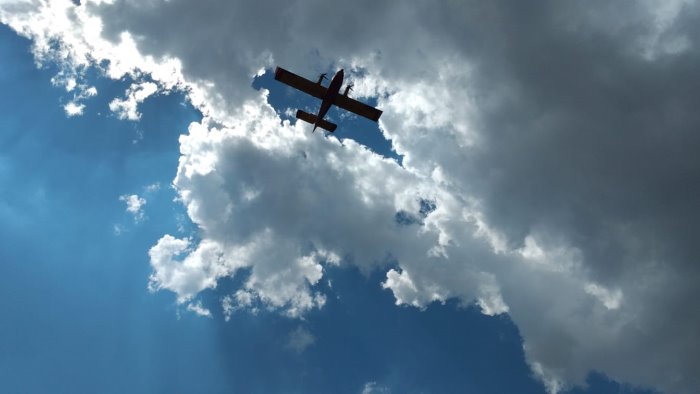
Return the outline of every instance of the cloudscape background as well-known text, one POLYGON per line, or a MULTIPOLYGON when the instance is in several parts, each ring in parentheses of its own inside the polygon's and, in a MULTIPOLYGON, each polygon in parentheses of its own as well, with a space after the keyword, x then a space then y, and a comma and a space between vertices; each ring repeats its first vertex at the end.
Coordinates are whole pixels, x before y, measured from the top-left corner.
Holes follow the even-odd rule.
POLYGON ((700 390, 699 225, 700 177, 699 8, 695 1, 398 2, 113 0, 0 1, 0 5, 1 96, 0 173, 1 306, 0 377, 7 392, 344 392, 351 393, 458 392, 489 393, 626 392, 694 393, 700 390), (325 136, 289 116, 296 107, 315 111, 319 103, 273 81, 271 74, 277 64, 309 78, 342 68, 355 84, 354 95, 384 110, 378 126, 338 110, 330 113, 339 133, 325 136))

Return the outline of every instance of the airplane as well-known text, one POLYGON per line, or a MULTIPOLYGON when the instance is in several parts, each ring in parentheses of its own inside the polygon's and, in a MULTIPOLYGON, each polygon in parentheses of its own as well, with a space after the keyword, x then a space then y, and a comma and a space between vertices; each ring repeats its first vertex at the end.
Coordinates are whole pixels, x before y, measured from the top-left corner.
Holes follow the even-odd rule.
POLYGON ((341 69, 335 74, 327 88, 321 85, 324 78, 326 80, 326 74, 321 74, 317 82, 315 83, 278 66, 275 71, 275 79, 297 89, 322 100, 321 106, 317 115, 311 114, 301 110, 297 110, 296 117, 297 118, 314 125, 313 133, 318 126, 330 132, 335 131, 337 125, 325 120, 324 117, 332 105, 334 105, 376 122, 382 114, 382 111, 353 99, 348 97, 348 93, 352 88, 352 84, 348 85, 343 94, 338 94, 342 85, 345 71, 341 69))

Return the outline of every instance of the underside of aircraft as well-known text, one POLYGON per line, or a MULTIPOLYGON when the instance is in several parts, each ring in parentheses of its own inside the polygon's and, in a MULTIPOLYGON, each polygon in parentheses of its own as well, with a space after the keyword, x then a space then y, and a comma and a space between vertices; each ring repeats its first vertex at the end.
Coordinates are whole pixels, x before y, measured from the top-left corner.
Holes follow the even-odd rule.
POLYGON ((278 66, 275 71, 275 79, 321 100, 322 102, 318 114, 311 114, 302 110, 298 110, 296 114, 297 118, 314 125, 314 132, 316 127, 320 127, 330 132, 336 131, 337 125, 326 120, 324 118, 331 106, 334 105, 376 122, 382 114, 382 111, 347 96, 353 85, 348 85, 342 94, 339 93, 344 77, 344 72, 341 68, 332 79, 328 87, 323 87, 322 82, 326 75, 322 73, 317 82, 313 82, 278 66))

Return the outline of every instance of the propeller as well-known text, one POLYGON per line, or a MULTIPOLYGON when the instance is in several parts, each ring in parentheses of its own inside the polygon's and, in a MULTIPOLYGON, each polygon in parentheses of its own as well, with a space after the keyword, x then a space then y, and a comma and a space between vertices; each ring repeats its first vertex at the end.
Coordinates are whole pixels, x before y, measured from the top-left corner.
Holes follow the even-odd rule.
POLYGON ((345 96, 347 96, 349 92, 353 89, 354 84, 351 83, 347 85, 343 94, 345 96))
POLYGON ((328 74, 326 73, 321 73, 317 82, 317 84, 321 84, 324 79, 327 79, 326 75, 328 74))

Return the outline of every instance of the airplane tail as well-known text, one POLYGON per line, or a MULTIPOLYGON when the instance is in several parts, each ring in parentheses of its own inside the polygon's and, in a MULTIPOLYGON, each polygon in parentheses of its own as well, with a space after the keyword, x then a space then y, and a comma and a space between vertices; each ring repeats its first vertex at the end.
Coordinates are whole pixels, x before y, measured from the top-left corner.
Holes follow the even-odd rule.
POLYGON ((317 124, 317 116, 306 112, 299 109, 296 114, 297 118, 309 123, 313 124, 326 130, 330 132, 335 131, 337 125, 332 123, 325 120, 320 120, 317 124))

